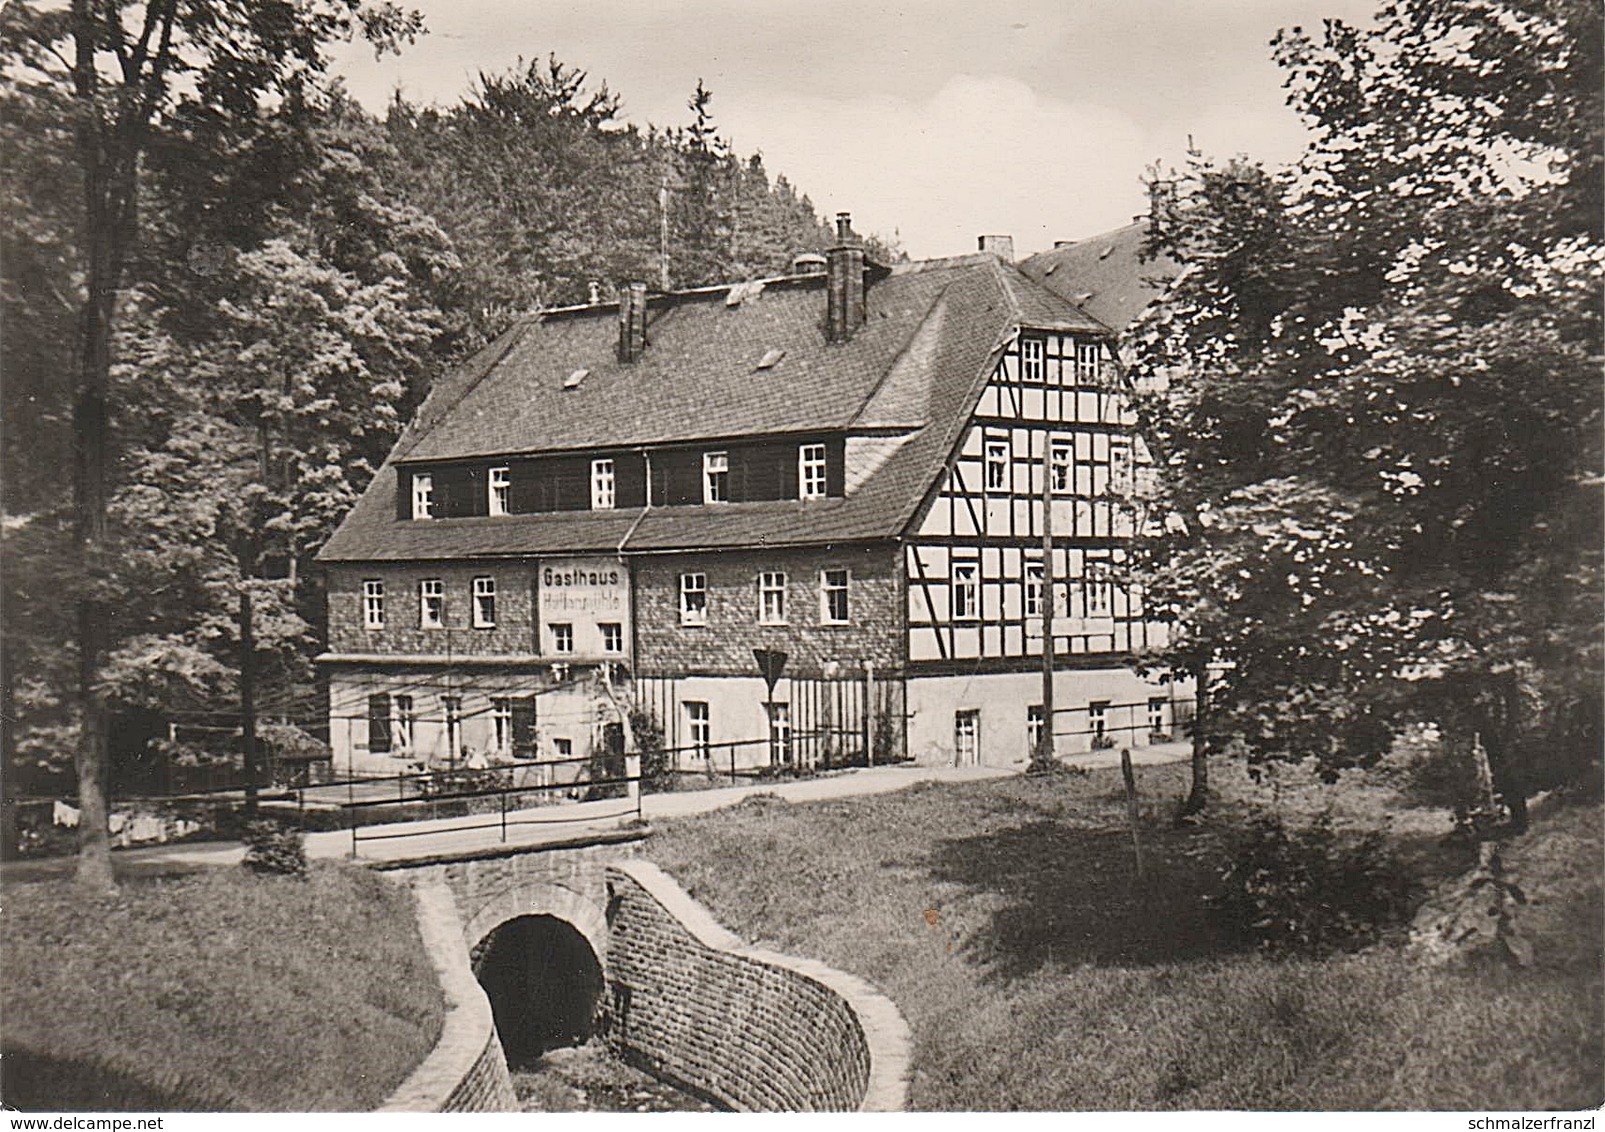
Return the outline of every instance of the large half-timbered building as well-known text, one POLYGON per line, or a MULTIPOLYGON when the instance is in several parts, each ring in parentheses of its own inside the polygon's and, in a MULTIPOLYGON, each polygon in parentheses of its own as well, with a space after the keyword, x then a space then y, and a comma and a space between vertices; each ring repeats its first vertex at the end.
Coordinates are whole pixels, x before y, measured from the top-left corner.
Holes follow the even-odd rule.
POLYGON ((664 294, 625 286, 617 299, 534 314, 436 385, 367 491, 326 546, 331 740, 342 768, 470 756, 582 757, 608 738, 623 703, 651 711, 683 766, 706 760, 817 762, 865 751, 933 763, 1024 763, 1041 725, 1043 626, 1052 626, 1058 752, 1161 739, 1177 724, 1176 690, 1136 676, 1130 661, 1164 632, 1120 580, 1120 565, 1137 530, 1130 494, 1147 467, 1106 325, 1026 277, 993 251, 887 268, 867 261, 843 216, 838 246, 782 277, 664 294), (1052 527, 1052 559, 1043 558, 1043 522, 1052 527), (762 673, 755 652, 785 666, 762 673))

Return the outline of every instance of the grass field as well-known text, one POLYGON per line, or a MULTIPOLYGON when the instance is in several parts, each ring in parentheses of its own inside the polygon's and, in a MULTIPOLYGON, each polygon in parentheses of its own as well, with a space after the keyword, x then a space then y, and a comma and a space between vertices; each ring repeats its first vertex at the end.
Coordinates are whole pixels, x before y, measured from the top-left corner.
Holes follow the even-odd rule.
MULTIPOLYGON (((864 975, 897 1001, 915 1033, 913 1103, 920 1109, 1123 1110, 1148 1109, 1529 1109, 1593 1107, 1602 1100, 1601 823, 1598 807, 1562 809, 1506 853, 1532 902, 1524 914, 1538 951, 1534 967, 1520 971, 1425 970, 1388 948, 1325 960, 1267 961, 1207 915, 1205 905, 1238 803, 1256 790, 1223 768, 1217 821, 1200 830, 1173 830, 1165 819, 1185 787, 1185 767, 1141 771, 1149 877, 1137 886, 1118 771, 916 788, 896 794, 804 806, 763 799, 661 827, 651 855, 739 934, 864 975)), ((1367 822, 1389 813, 1399 846, 1425 877, 1445 875, 1461 862, 1439 844, 1448 824, 1443 814, 1398 810, 1384 791, 1287 781, 1277 788, 1285 808, 1306 810, 1338 796, 1350 818, 1367 822)))
POLYGON ((440 1031, 442 1004, 438 983, 417 932, 409 893, 365 870, 330 865, 314 867, 308 880, 255 876, 239 868, 215 868, 180 876, 126 878, 116 894, 87 897, 58 877, 7 885, 5 889, 0 1100, 21 1110, 280 1111, 367 1110, 381 1102, 432 1047, 440 1031))

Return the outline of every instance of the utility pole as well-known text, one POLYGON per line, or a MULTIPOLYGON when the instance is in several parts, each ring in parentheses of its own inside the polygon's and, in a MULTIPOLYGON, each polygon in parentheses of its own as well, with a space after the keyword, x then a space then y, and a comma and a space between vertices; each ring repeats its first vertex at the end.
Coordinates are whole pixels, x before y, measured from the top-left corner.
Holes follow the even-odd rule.
POLYGON ((670 233, 669 212, 670 189, 668 176, 664 175, 661 180, 659 194, 660 282, 660 290, 666 292, 670 290, 671 282, 669 251, 669 237, 670 233))
POLYGON ((1051 433, 1043 432, 1041 501, 1042 505, 1042 582, 1040 602, 1043 632, 1042 655, 1042 712, 1036 749, 1033 753, 1029 770, 1044 771, 1054 766, 1054 605, 1055 593, 1053 563, 1054 543, 1052 517, 1053 496, 1052 492, 1051 433))

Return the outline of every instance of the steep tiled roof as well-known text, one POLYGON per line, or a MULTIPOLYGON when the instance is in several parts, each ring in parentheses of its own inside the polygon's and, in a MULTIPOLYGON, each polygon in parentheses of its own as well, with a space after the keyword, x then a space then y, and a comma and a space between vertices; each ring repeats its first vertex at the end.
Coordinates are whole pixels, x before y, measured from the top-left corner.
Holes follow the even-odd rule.
POLYGON ((1116 331, 1123 331, 1161 291, 1165 282, 1174 277, 1178 265, 1166 257, 1143 261, 1140 254, 1147 223, 1140 222, 1031 256, 1018 266, 1024 275, 1061 298, 1069 300, 1116 331))
POLYGON ((844 344, 826 343, 822 276, 768 280, 757 297, 748 283, 738 304, 725 288, 653 299, 645 354, 632 365, 616 361, 617 307, 572 308, 527 318, 436 384, 372 484, 320 554, 323 561, 372 561, 615 550, 626 544, 631 551, 837 542, 892 537, 904 528, 947 458, 999 351, 1019 325, 1107 334, 1102 325, 987 254, 900 266, 868 289, 866 323, 844 344), (494 455, 592 449, 795 432, 904 431, 909 440, 846 498, 592 512, 567 512, 421 522, 395 519, 396 464, 494 455), (785 351, 778 365, 759 371, 756 363, 769 350, 785 351), (576 388, 564 389, 564 381, 581 368, 588 371, 576 388))

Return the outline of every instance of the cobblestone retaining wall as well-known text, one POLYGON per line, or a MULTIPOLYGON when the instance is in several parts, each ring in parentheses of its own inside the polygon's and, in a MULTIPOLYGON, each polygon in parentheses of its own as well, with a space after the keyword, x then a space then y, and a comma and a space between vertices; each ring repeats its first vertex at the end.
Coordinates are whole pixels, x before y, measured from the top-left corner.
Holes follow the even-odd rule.
POLYGON ((864 981, 822 964, 743 945, 655 865, 636 859, 608 867, 611 1044, 625 1057, 739 1111, 900 1111, 907 1106, 910 1032, 895 1005, 864 981))
POLYGON ((488 999, 472 974, 461 922, 452 893, 445 883, 437 880, 414 884, 420 932, 445 996, 445 1014, 437 1046, 379 1109, 388 1112, 513 1112, 518 1108, 488 999))

